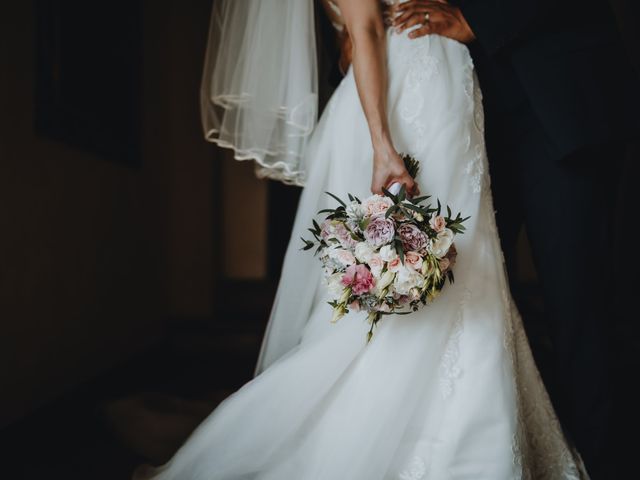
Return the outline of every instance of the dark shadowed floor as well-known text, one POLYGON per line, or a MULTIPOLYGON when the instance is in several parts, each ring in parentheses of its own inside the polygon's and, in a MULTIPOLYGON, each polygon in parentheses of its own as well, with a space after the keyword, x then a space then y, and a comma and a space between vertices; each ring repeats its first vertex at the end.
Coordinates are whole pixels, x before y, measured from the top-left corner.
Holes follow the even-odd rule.
MULTIPOLYGON (((174 323, 166 340, 152 349, 103 375, 20 422, 0 432, 0 450, 3 461, 3 478, 14 480, 127 480, 135 466, 144 462, 161 463, 168 459, 200 421, 226 396, 252 377, 272 291, 250 306, 252 310, 240 317, 225 311, 227 322, 201 321, 178 321, 174 323)), ((628 385, 636 375, 640 364, 637 341, 637 327, 619 331, 619 345, 616 371, 623 385, 628 385)), ((525 309, 531 341, 538 353, 538 362, 543 370, 547 367, 546 344, 534 291, 525 291, 525 309)), ((637 444, 636 422, 621 422, 620 435, 623 457, 632 466, 637 444)), ((618 413, 632 412, 636 415, 638 396, 630 387, 619 394, 616 405, 618 413)), ((621 478, 637 478, 629 465, 621 478)))

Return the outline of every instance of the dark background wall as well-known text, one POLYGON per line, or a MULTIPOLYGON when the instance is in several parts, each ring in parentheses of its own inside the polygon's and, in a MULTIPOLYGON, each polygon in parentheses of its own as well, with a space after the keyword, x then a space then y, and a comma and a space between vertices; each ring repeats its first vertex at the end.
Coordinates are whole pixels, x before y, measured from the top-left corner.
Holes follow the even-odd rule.
MULTIPOLYGON (((213 206, 214 149, 201 140, 198 106, 198 91, 211 2, 207 0, 180 2, 149 0, 141 2, 142 24, 141 87, 141 167, 128 167, 35 134, 36 46, 34 1, 3 1, 0 5, 0 252, 0 427, 142 349, 160 336, 168 320, 212 315, 214 279, 213 253, 215 214, 213 206)), ((101 15, 97 1, 94 15, 101 15)))

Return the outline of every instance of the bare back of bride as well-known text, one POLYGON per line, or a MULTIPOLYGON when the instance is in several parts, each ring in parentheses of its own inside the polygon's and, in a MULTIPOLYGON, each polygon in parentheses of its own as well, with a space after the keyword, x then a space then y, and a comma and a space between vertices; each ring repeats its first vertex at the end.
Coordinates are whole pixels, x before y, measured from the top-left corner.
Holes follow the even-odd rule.
MULTIPOLYGON (((347 30, 354 45, 353 61, 318 122, 311 130, 300 117, 301 109, 284 110, 283 123, 264 137, 267 144, 293 137, 292 130, 301 132, 288 148, 248 148, 252 138, 234 136, 239 120, 250 117, 251 95, 242 99, 210 97, 211 109, 204 123, 216 124, 206 131, 211 139, 236 150, 237 157, 256 159, 265 175, 304 185, 303 191, 260 358, 258 376, 224 401, 197 429, 167 465, 138 472, 137 477, 164 480, 422 480, 587 479, 578 453, 567 443, 534 362, 519 313, 511 299, 495 222, 484 142, 482 96, 469 52, 465 44, 434 34, 413 40, 385 26, 379 0, 340 1, 329 4, 330 17, 336 27, 347 30), (405 183, 408 190, 431 194, 471 216, 457 245, 456 279, 433 304, 409 315, 383 317, 371 342, 366 344, 366 312, 353 312, 332 324, 328 295, 316 258, 301 250, 300 238, 318 211, 335 205, 324 192, 365 197, 395 182, 405 183), (397 152, 407 152, 421 161, 421 170, 414 182, 407 173, 397 152)), ((224 37, 226 9, 245 9, 244 18, 253 26, 261 24, 260 9, 289 7, 288 14, 272 20, 291 35, 287 41, 312 42, 313 6, 311 0, 282 1, 220 1, 215 25, 224 37), (306 30, 297 37, 290 32, 292 22, 306 30)), ((281 67, 262 57, 264 70, 281 67)))

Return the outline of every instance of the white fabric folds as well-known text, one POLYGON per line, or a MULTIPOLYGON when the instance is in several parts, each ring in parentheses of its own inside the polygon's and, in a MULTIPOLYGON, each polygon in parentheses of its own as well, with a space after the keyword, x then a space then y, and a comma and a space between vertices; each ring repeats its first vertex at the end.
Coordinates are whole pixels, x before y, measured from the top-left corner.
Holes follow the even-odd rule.
POLYGON ((317 120, 318 87, 313 0, 219 0, 214 3, 201 89, 201 111, 204 133, 207 140, 233 150, 236 160, 256 160, 258 175, 297 185, 304 185, 306 167, 303 153, 317 120))

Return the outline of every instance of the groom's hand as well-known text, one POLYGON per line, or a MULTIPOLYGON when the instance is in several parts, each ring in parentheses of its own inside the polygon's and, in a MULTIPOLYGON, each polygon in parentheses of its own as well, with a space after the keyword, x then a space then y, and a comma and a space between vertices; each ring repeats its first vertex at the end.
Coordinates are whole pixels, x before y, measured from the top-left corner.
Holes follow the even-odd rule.
POLYGON ((417 25, 422 25, 409 33, 409 38, 416 38, 431 34, 438 34, 458 41, 462 43, 469 43, 476 39, 474 34, 459 8, 453 6, 442 0, 411 0, 395 4, 391 7, 392 24, 398 33, 417 25))

